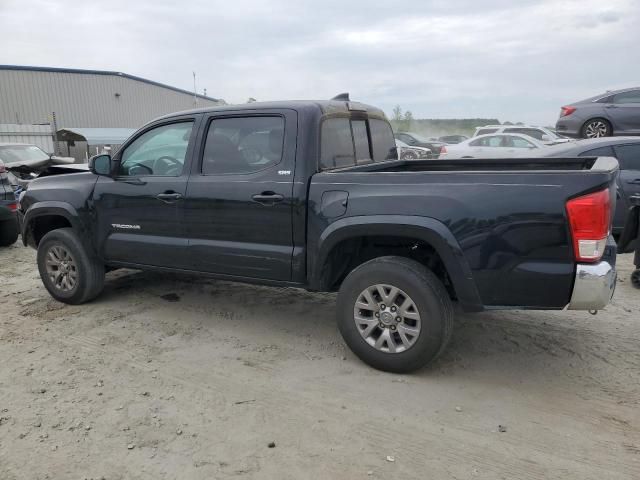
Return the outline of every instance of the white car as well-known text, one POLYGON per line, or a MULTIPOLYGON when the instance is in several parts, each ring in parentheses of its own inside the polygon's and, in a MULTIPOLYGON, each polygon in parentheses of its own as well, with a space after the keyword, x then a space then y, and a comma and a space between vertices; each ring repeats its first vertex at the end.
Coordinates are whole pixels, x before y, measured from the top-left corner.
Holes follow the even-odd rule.
POLYGON ((549 147, 545 144, 526 135, 516 134, 490 134, 477 136, 457 144, 444 146, 440 153, 440 159, 481 158, 499 158, 522 157, 532 156, 540 149, 545 149, 549 147))
POLYGON ((413 160, 418 159, 426 159, 434 157, 432 150, 425 147, 417 147, 411 146, 407 144, 400 140, 397 139, 395 140, 399 159, 413 160))
POLYGON ((571 142, 575 140, 568 138, 559 136, 554 132, 544 127, 531 126, 527 125, 489 125, 476 128, 474 136, 490 134, 497 134, 506 133, 526 135, 548 145, 571 142))

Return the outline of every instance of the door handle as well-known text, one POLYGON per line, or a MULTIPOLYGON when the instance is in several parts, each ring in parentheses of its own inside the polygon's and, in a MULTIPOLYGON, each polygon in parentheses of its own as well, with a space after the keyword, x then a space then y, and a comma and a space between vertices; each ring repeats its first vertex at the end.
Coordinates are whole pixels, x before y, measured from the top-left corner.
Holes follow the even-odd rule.
POLYGON ((272 205, 281 201, 284 200, 284 196, 271 191, 267 191, 260 194, 256 194, 251 197, 256 202, 265 205, 272 205))
POLYGON ((628 184, 639 185, 640 185, 640 178, 638 178, 627 182, 628 184))
POLYGON ((605 108, 618 108, 618 106, 616 105, 606 105, 605 108))
POLYGON ((175 192, 167 192, 156 195, 156 198, 166 203, 172 203, 184 197, 183 196, 183 195, 179 193, 175 192))

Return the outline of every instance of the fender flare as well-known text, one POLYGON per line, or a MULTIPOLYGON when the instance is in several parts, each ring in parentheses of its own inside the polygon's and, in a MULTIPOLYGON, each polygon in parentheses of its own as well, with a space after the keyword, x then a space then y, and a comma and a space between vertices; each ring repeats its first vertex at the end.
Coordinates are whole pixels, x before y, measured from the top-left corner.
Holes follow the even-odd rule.
POLYGON ((73 206, 65 202, 55 201, 42 201, 33 205, 25 212, 21 222, 21 233, 23 244, 27 247, 31 231, 31 226, 34 219, 43 216, 58 216, 63 217, 68 220, 74 230, 80 231, 81 227, 78 212, 73 206))
POLYGON ((431 245, 441 258, 448 273, 459 301, 465 311, 483 311, 483 305, 474 280, 472 272, 461 248, 448 227, 438 220, 430 217, 406 215, 373 215, 342 218, 331 224, 321 233, 316 248, 309 250, 317 253, 315 255, 309 254, 308 262, 310 275, 310 284, 312 288, 322 289, 322 269, 332 249, 340 242, 350 238, 377 235, 389 235, 419 239, 431 245))

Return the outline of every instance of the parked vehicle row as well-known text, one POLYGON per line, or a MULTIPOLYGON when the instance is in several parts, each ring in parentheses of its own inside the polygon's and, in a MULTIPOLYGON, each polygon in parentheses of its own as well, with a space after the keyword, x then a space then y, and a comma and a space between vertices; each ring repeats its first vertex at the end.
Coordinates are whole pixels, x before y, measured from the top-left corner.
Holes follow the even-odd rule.
POLYGON ((486 158, 500 158, 533 156, 535 151, 547 148, 545 144, 529 136, 522 134, 508 134, 488 134, 476 136, 457 144, 443 146, 440 152, 440 158, 455 159, 486 158))
POLYGON ((488 308, 601 310, 610 300, 615 283, 616 247, 610 235, 610 204, 614 203, 618 162, 608 157, 468 160, 399 160, 390 124, 380 109, 347 100, 256 103, 182 112, 159 118, 138 130, 112 158, 108 154, 92 158, 86 172, 37 178, 20 197, 18 209, 24 243, 36 248, 38 267, 45 288, 59 301, 76 304, 94 299, 103 289, 106 268, 123 267, 194 273, 232 280, 337 292, 337 324, 346 343, 361 359, 376 368, 397 372, 409 372, 435 359, 443 351, 452 333, 455 301, 466 311, 480 311, 488 308), (263 132, 269 140, 245 149, 249 136, 263 132))
POLYGON ((544 127, 521 125, 514 126, 508 125, 489 125, 482 127, 477 127, 473 137, 482 135, 493 134, 514 134, 525 135, 547 145, 570 142, 571 139, 557 135, 556 133, 544 127))

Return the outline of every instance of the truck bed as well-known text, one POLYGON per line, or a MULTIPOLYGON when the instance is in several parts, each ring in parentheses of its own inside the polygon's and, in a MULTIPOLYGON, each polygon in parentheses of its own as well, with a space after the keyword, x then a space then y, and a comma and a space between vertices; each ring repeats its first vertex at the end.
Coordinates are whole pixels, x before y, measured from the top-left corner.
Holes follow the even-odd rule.
MULTIPOLYGON (((582 158, 497 159, 394 161, 334 170, 312 176, 309 194, 309 243, 326 234, 333 223, 358 223, 358 218, 375 214, 386 227, 379 230, 386 235, 394 235, 413 219, 420 218, 435 222, 444 233, 451 236, 449 242, 459 260, 469 266, 465 276, 470 275, 477 286, 477 294, 483 307, 565 308, 570 299, 576 267, 566 211, 566 201, 574 197, 609 187, 612 205, 615 209, 615 177, 618 167, 617 160, 609 157, 588 157, 582 158), (392 221, 397 223, 396 228, 388 224, 392 221)), ((315 252, 314 246, 310 245, 309 251, 315 252)))

